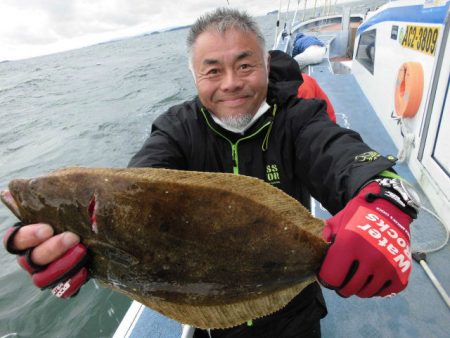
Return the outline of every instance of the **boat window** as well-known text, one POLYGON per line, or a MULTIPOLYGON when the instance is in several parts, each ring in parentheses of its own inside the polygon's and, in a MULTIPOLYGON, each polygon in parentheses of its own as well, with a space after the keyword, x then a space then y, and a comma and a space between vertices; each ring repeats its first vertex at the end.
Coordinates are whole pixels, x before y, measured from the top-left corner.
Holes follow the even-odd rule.
POLYGON ((362 33, 361 35, 356 55, 356 60, 360 62, 363 66, 373 74, 374 74, 375 50, 376 30, 372 30, 362 33))

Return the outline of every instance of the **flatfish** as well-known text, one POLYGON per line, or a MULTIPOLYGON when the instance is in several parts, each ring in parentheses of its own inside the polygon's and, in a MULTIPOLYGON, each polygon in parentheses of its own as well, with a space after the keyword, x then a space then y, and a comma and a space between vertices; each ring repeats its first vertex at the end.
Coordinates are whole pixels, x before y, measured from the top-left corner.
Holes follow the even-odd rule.
POLYGON ((52 225, 56 232, 71 231, 78 234, 89 249, 91 257, 89 268, 90 275, 106 286, 120 292, 177 321, 201 328, 228 328, 272 313, 282 308, 305 287, 312 282, 325 254, 327 245, 320 237, 324 222, 315 218, 298 202, 280 190, 256 178, 222 173, 210 173, 149 168, 74 168, 61 169, 41 177, 30 179, 14 179, 9 184, 9 191, 2 192, 2 201, 25 223, 45 222, 52 225))

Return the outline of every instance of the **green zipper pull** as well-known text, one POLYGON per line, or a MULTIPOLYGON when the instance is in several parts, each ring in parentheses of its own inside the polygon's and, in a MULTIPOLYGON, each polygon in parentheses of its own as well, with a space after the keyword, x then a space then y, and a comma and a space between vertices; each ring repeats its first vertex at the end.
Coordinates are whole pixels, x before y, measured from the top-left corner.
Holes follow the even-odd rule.
POLYGON ((275 104, 273 109, 269 127, 264 138, 262 145, 262 149, 264 152, 268 150, 269 143, 269 139, 273 124, 275 116, 277 112, 277 105, 275 104))
POLYGON ((238 175, 239 173, 238 161, 237 144, 231 144, 232 148, 232 158, 233 170, 233 174, 238 175))

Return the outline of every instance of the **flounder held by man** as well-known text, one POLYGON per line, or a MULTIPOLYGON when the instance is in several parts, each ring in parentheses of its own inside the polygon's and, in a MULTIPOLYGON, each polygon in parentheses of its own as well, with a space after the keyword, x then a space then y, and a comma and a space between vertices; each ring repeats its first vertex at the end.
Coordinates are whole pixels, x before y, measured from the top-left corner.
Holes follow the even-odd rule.
POLYGON ((208 173, 146 168, 113 169, 109 168, 77 168, 60 169, 48 175, 33 179, 19 179, 9 182, 9 192, 2 192, 2 201, 25 223, 45 222, 52 225, 56 232, 71 231, 78 234, 91 253, 90 275, 104 284, 175 320, 201 328, 227 328, 275 312, 284 306, 307 285, 312 282, 326 251, 326 243, 319 237, 324 223, 315 218, 298 202, 280 190, 256 178, 220 173, 208 173), (11 198, 16 202, 18 212, 12 207, 11 198))

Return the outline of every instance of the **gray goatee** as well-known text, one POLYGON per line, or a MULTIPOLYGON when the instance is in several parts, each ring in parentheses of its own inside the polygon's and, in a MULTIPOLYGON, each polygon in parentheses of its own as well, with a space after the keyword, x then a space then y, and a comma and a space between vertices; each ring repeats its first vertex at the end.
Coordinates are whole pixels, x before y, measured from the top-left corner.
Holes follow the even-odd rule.
POLYGON ((245 128, 251 121, 253 117, 253 114, 247 113, 243 114, 240 114, 236 116, 230 116, 224 117, 220 119, 226 126, 236 129, 241 130, 245 128))

